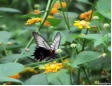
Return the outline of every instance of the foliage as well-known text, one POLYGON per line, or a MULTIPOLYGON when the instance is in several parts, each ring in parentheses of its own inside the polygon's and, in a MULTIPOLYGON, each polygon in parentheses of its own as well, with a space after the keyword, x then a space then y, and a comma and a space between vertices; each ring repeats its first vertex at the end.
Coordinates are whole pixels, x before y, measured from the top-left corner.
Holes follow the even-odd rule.
POLYGON ((55 0, 0 0, 0 57, 0 84, 3 85, 75 85, 80 84, 84 85, 91 84, 91 85, 98 84, 111 84, 111 46, 110 42, 111 34, 111 25, 110 27, 111 19, 111 9, 110 4, 111 0, 55 0), (55 59, 52 58, 48 60, 37 61, 33 55, 34 51, 37 46, 33 38, 32 32, 38 32, 43 38, 47 40, 49 44, 53 44, 52 43, 57 32, 61 32, 61 40, 59 48, 58 53, 55 59))

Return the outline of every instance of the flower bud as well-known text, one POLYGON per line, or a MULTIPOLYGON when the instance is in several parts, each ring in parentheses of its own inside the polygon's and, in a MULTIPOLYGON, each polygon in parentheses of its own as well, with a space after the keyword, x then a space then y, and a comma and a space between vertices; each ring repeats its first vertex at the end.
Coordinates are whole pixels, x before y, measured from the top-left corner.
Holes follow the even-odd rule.
POLYGON ((100 82, 96 80, 95 82, 94 80, 94 84, 98 85, 99 83, 100 82))
POLYGON ((77 45, 73 43, 69 46, 72 48, 75 48, 76 46, 77 45))
POLYGON ((98 20, 99 18, 99 16, 93 16, 93 17, 94 20, 98 20))
POLYGON ((12 42, 7 42, 8 47, 9 46, 12 45, 12 42))
POLYGON ((85 36, 87 34, 81 33, 80 36, 85 36))
POLYGON ((106 28, 110 26, 108 23, 105 23, 103 26, 103 28, 106 28))
POLYGON ((31 50, 29 48, 25 48, 25 51, 29 52, 31 50))
POLYGON ((0 42, 0 47, 2 44, 2 42, 0 42))
POLYGON ((34 7, 35 8, 39 8, 41 6, 39 4, 35 4, 34 7))
POLYGON ((57 49, 56 52, 57 53, 61 53, 63 51, 61 49, 57 49))
POLYGON ((54 29, 54 26, 49 26, 50 29, 54 29))
POLYGON ((106 53, 104 53, 103 52, 102 57, 105 57, 106 55, 106 53))
POLYGON ((43 65, 39 65, 39 69, 45 69, 45 66, 43 65))

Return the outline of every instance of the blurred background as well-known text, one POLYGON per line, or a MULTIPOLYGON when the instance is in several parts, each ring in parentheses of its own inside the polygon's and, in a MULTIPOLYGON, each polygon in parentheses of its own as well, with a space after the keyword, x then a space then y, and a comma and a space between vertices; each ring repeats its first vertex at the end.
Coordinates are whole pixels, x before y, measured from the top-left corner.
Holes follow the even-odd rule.
MULTIPOLYGON (((65 24, 64 20, 62 16, 52 15, 55 16, 53 20, 50 20, 51 25, 49 26, 43 26, 40 30, 41 35, 51 43, 55 35, 56 31, 60 31, 62 36, 62 38, 60 48, 64 48, 64 54, 68 54, 70 55, 66 58, 70 58, 70 57, 72 54, 70 46, 71 43, 75 43, 74 40, 75 37, 76 37, 80 40, 78 37, 81 32, 82 31, 74 26, 73 25, 73 21, 79 19, 80 14, 89 10, 94 10, 95 12, 95 14, 93 15, 99 16, 99 20, 92 20, 91 23, 97 27, 99 28, 100 26, 101 33, 97 31, 95 33, 95 29, 91 29, 90 32, 93 34, 98 34, 95 38, 93 35, 93 39, 97 40, 93 43, 91 40, 87 40, 88 44, 87 45, 87 50, 91 50, 103 53, 104 53, 103 56, 107 58, 102 58, 89 63, 89 66, 88 64, 86 65, 89 72, 91 76, 90 78, 97 82, 97 80, 100 80, 100 82, 109 82, 110 84, 111 76, 111 66, 110 68, 111 62, 110 57, 111 55, 110 50, 111 52, 110 37, 110 26, 106 29, 103 28, 103 24, 105 23, 109 23, 110 24, 110 8, 111 10, 109 3, 106 5, 105 4, 106 0, 104 0, 105 2, 100 2, 100 0, 67 0, 66 1, 68 5, 69 6, 65 9, 65 13, 67 13, 70 18, 69 22, 71 26, 70 29, 71 32, 74 36, 70 36, 70 34, 66 32, 68 30, 65 24), (99 39, 99 34, 106 34, 106 35, 102 35, 102 39, 104 37, 104 39, 100 40, 99 39), (106 40, 106 42, 104 46, 103 44, 105 40, 106 40), (97 4, 98 1, 99 1, 100 4, 97 4), (107 57, 105 54, 106 51, 107 57), (100 5, 99 7, 96 5, 100 5), (97 66, 94 65, 97 64, 97 66), (95 44, 96 42, 96 45, 93 44, 95 44), (109 12, 108 10, 109 8, 109 12), (107 41, 108 39, 108 43, 107 41), (98 44, 98 48, 97 46, 98 44)), ((44 15, 44 11, 42 14, 36 15, 34 14, 34 10, 38 10, 43 11, 47 8, 46 7, 48 0, 0 0, 0 63, 15 62, 13 61, 17 58, 22 58, 21 53, 24 49, 27 44, 31 38, 32 36, 32 32, 39 28, 40 24, 40 23, 35 24, 31 25, 25 25, 26 21, 34 17, 39 17, 44 15)), ((31 56, 33 54, 35 47, 35 42, 33 42, 30 47, 29 50, 27 49, 23 57, 27 57, 31 56)), ((26 61, 25 58, 23 62, 20 63, 26 64, 32 62, 27 59, 26 61), (27 61, 26 63, 24 62, 27 61)), ((79 44, 78 49, 81 50, 82 44, 80 42, 79 44)), ((82 73, 82 76, 84 76, 84 73, 82 73)), ((57 0, 53 0, 55 1, 57 0)))
MULTIPOLYGON (((32 11, 36 9, 41 10, 45 10, 47 2, 47 0, 0 0, 0 31, 4 30, 7 31, 13 32, 13 39, 17 39, 15 40, 23 43, 22 44, 21 46, 27 45, 25 44, 30 40, 28 40, 31 35, 31 30, 36 27, 32 26, 26 26, 24 25, 28 18, 31 18, 31 16, 29 16, 29 13, 34 12, 32 11), (27 38, 22 38, 23 36, 27 38), (25 41, 23 40, 26 39, 25 41)), ((86 11, 90 10, 92 7, 92 5, 96 5, 94 4, 98 1, 96 0, 66 0, 69 1, 69 5, 67 11, 75 13, 75 17, 76 19, 79 15, 77 14, 79 14, 86 11)), ((58 25, 58 28, 66 28, 64 27, 59 27, 58 25)))

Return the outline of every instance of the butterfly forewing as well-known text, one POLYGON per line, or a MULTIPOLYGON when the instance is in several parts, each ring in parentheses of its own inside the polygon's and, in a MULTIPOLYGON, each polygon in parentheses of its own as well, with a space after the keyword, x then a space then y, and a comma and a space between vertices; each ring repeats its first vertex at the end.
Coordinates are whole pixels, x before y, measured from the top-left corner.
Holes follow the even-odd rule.
POLYGON ((56 34, 56 35, 52 44, 51 47, 52 50, 57 50, 59 47, 60 42, 61 38, 61 36, 59 32, 56 34))
POLYGON ((48 49, 50 49, 50 47, 46 41, 38 34, 35 32, 33 32, 33 35, 35 39, 36 43, 38 47, 42 47, 48 49))

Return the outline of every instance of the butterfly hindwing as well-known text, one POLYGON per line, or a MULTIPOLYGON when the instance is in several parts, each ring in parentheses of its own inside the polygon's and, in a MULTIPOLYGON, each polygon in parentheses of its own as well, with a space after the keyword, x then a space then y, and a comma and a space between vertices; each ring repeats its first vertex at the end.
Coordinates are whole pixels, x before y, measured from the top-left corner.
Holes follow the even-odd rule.
POLYGON ((58 32, 55 37, 53 42, 51 46, 50 46, 52 50, 57 50, 59 47, 60 42, 61 38, 61 36, 59 32, 58 32))

